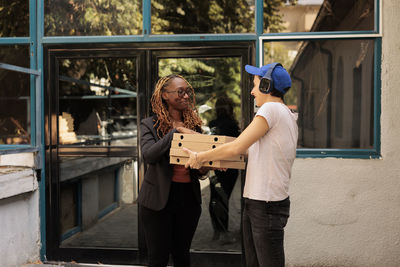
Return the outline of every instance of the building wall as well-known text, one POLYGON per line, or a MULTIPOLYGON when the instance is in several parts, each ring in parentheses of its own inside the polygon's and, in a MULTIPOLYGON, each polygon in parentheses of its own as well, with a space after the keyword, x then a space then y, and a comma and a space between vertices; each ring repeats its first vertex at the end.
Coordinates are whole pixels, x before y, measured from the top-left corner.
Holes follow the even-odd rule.
POLYGON ((0 260, 1 266, 8 267, 20 266, 22 264, 29 262, 36 262, 39 258, 39 252, 40 246, 38 206, 39 201, 38 198, 39 194, 36 190, 35 192, 16 196, 9 199, 0 201, 0 213, 2 217, 0 221, 0 227, 2 230, 2 236, 0 240, 0 260))
POLYGON ((39 194, 38 185, 35 174, 31 167, 27 166, 12 167, 8 164, 13 164, 22 165, 28 162, 33 162, 33 155, 15 154, 17 155, 4 155, 0 156, 0 195, 0 227, 1 231, 0 246, 0 266, 5 267, 15 267, 20 266, 25 263, 38 261, 40 257, 40 230, 39 207, 39 194))
POLYGON ((400 83, 398 76, 400 69, 400 43, 398 38, 400 34, 398 10, 400 10, 400 2, 396 0, 385 0, 383 5, 382 71, 381 118, 381 149, 382 157, 378 159, 337 159, 333 158, 317 159, 295 159, 291 184, 291 196, 292 204, 291 217, 287 226, 285 243, 288 266, 400 266, 400 191, 400 122, 398 118, 398 104, 400 100, 400 83))
POLYGON ((283 16, 282 20, 284 21, 284 25, 286 29, 282 32, 309 32, 314 22, 320 8, 321 3, 312 5, 313 4, 305 5, 296 5, 294 6, 290 5, 286 5, 281 8, 280 11, 283 16))

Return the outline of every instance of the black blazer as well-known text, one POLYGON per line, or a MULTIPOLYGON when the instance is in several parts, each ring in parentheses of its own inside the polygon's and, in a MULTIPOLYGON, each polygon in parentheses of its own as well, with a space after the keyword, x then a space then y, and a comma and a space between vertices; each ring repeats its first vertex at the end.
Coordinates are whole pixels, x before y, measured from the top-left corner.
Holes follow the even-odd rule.
MULTIPOLYGON (((147 208, 157 211, 163 209, 166 205, 168 200, 173 172, 173 166, 169 162, 169 154, 173 135, 177 130, 173 129, 161 138, 158 137, 154 125, 156 122, 156 115, 142 120, 140 125, 141 135, 140 142, 142 157, 147 167, 138 197, 138 203, 147 208)), ((201 204, 200 184, 198 179, 200 175, 199 170, 190 170, 191 183, 194 195, 199 204, 201 204)))

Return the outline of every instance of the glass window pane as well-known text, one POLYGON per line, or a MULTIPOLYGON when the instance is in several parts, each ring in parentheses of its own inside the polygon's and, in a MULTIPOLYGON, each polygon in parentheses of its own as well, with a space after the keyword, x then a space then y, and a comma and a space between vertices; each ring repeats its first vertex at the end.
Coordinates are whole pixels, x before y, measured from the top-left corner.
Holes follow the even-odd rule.
POLYGON ((85 247, 132 248, 138 248, 137 206, 135 202, 137 197, 137 161, 127 157, 59 157, 60 183, 60 234, 62 247, 85 247))
MULTIPOLYGON (((203 133, 234 136, 238 136, 241 119, 241 57, 209 57, 207 58, 170 58, 160 59, 158 63, 160 77, 174 73, 184 76, 194 88, 197 108, 203 123, 203 133)), ((192 249, 206 251, 241 251, 240 225, 241 203, 241 184, 238 170, 229 169, 225 172, 210 171, 208 179, 200 181, 203 201, 202 208, 203 212, 191 246, 192 249)))
POLYGON ((357 31, 374 30, 374 0, 264 0, 264 33, 289 32, 310 32, 333 31, 357 31))
MULTIPOLYGON (((210 57, 206 58, 168 58, 160 59, 158 64, 159 72, 159 76, 162 77, 171 74, 181 74, 191 84, 195 92, 196 105, 203 120, 203 124, 206 125, 217 115, 214 107, 217 99, 221 96, 225 96, 231 99, 233 103, 233 110, 235 119, 241 122, 241 93, 240 82, 241 78, 240 73, 240 57, 227 57, 215 58, 210 57)), ((207 127, 203 129, 207 134, 211 132, 207 127)))
POLYGON ((6 0, 0 0, 0 37, 24 37, 29 36, 29 0, 12 0, 14 1, 6 0))
POLYGON ((190 1, 176 0, 153 0, 151 10, 151 19, 152 23, 151 30, 153 34, 193 34, 240 33, 245 33, 254 32, 254 20, 255 0, 234 0, 214 1, 194 0, 190 1))
POLYGON ((272 42, 264 44, 264 64, 275 61, 281 62, 290 73, 293 82, 292 87, 285 98, 286 103, 299 112, 299 134, 298 147, 303 148, 361 148, 366 149, 373 148, 374 136, 374 100, 373 96, 374 90, 374 41, 369 39, 345 40, 338 39, 336 40, 326 40, 295 42, 272 42))
POLYGON ((78 198, 79 186, 77 182, 73 183, 64 183, 61 188, 60 193, 60 199, 62 199, 62 204, 60 208, 61 220, 60 219, 61 233, 65 233, 71 229, 79 225, 78 205, 79 203, 78 198))
POLYGON ((65 59, 60 61, 59 106, 59 143, 65 145, 90 145, 113 146, 137 146, 136 105, 136 58, 91 58, 89 59, 65 59))
MULTIPOLYGON (((30 126, 31 121, 30 118, 31 115, 30 110, 30 75, 7 70, 0 69, 0 144, 29 144, 31 131, 30 126)), ((0 46, 0 62, 29 68, 29 46, 18 46, 0 46)))
POLYGON ((142 28, 142 0, 116 0, 110 1, 68 0, 45 0, 45 23, 45 36, 70 36, 117 35, 132 35, 141 34, 142 28))

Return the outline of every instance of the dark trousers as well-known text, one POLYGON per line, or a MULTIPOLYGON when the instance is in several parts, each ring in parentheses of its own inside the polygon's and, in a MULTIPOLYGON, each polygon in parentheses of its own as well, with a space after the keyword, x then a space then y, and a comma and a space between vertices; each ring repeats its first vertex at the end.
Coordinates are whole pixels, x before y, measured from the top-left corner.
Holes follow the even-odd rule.
POLYGON ((285 267, 284 240, 284 226, 285 228, 289 216, 290 206, 290 202, 289 198, 281 201, 269 202, 254 200, 244 198, 243 223, 243 238, 246 263, 248 267, 285 267))
POLYGON ((173 183, 171 185, 170 193, 168 202, 165 208, 159 211, 155 211, 139 205, 139 209, 141 221, 144 229, 148 256, 148 267, 163 267, 167 266, 170 253, 172 256, 174 267, 190 267, 190 254, 189 252, 191 244, 201 213, 201 207, 194 197, 192 186, 190 183, 173 183))

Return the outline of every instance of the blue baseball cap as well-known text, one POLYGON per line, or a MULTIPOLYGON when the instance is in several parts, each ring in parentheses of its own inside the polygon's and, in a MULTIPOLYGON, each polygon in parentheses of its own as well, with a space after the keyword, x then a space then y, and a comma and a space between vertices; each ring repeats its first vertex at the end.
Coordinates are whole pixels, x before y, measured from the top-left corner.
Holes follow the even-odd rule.
MULTIPOLYGON (((289 74, 286 70, 282 65, 278 64, 279 65, 276 65, 271 75, 272 81, 273 81, 273 85, 275 89, 284 94, 286 93, 288 88, 290 88, 292 84, 291 79, 289 74)), ((270 64, 265 65, 260 68, 249 65, 246 65, 245 68, 246 72, 253 75, 257 75, 261 78, 263 77, 274 63, 270 63, 270 64)))

